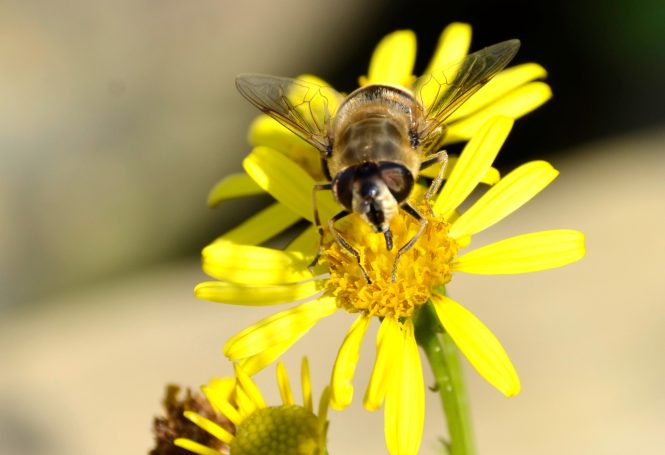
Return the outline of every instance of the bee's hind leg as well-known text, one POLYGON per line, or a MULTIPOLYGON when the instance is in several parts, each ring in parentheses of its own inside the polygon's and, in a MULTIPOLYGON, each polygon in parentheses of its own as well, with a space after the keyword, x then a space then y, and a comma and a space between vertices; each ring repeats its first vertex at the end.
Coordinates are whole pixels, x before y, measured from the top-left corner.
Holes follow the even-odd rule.
POLYGON ((310 270, 314 268, 317 264, 323 250, 324 232, 323 226, 321 225, 318 208, 317 200, 316 195, 318 191, 328 190, 332 190, 332 182, 322 183, 313 185, 312 194, 313 220, 319 234, 319 244, 317 252, 309 266, 310 270))

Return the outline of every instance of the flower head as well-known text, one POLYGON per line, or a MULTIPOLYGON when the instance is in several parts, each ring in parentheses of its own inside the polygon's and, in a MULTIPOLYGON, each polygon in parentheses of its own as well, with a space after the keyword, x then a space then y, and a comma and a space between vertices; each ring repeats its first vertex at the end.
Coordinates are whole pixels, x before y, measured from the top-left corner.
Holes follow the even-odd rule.
MULTIPOLYGON (((299 301, 304 302, 256 323, 233 336, 225 345, 225 356, 240 363, 250 375, 275 360, 321 319, 339 310, 358 314, 338 352, 331 380, 332 406, 340 410, 351 403, 353 395, 352 381, 359 356, 360 344, 373 317, 380 321, 375 364, 363 401, 367 410, 379 409, 385 401, 386 441, 391 454, 417 453, 424 419, 424 387, 420 359, 414 333, 413 316, 430 300, 441 324, 478 372, 506 396, 516 395, 520 389, 518 376, 504 349, 491 331, 463 306, 445 295, 443 287, 459 272, 486 274, 516 274, 558 267, 580 259, 584 254, 583 234, 572 230, 550 230, 519 235, 467 252, 472 236, 492 226, 526 203, 549 184, 559 173, 545 161, 530 162, 517 168, 496 182, 468 209, 460 214, 458 208, 479 184, 493 174, 491 165, 512 128, 513 120, 503 115, 489 120, 473 137, 454 164, 441 191, 427 202, 424 187, 416 187, 409 202, 422 208, 427 220, 426 228, 413 247, 401 257, 394 282, 391 277, 396 252, 387 250, 382 237, 353 215, 337 226, 342 236, 358 250, 363 265, 372 281, 368 284, 355 258, 331 239, 326 239, 321 264, 313 275, 308 267, 315 250, 316 232, 312 226, 284 251, 222 241, 209 246, 203 251, 204 270, 220 280, 200 283, 194 291, 199 298, 231 304, 250 305, 268 305, 299 301)), ((255 152, 248 158, 250 175, 274 188, 298 214, 308 211, 311 186, 302 183, 303 170, 282 155, 255 152)), ((403 245, 413 237, 418 225, 410 214, 400 211, 391 224, 395 245, 403 245)))
MULTIPOLYGON (((302 370, 303 406, 296 405, 287 372, 280 362, 277 367, 277 377, 283 404, 278 406, 267 406, 257 386, 241 368, 237 366, 235 378, 226 378, 211 381, 203 390, 212 407, 225 416, 233 423, 233 430, 229 431, 201 414, 194 412, 185 412, 183 416, 214 437, 226 448, 224 453, 231 455, 321 455, 326 453, 327 408, 329 397, 328 388, 322 394, 318 411, 318 415, 314 413, 308 363, 307 359, 303 359, 302 370)), ((181 437, 174 440, 175 445, 200 455, 218 455, 222 453, 211 445, 204 445, 189 438, 181 437)))
MULTIPOLYGON (((357 315, 338 352, 331 379, 331 405, 338 410, 350 405, 354 392, 353 381, 361 343, 372 319, 380 322, 375 363, 363 402, 370 411, 385 407, 385 434, 389 453, 409 455, 418 452, 424 419, 424 385, 413 320, 430 301, 441 325, 480 374, 507 397, 520 391, 518 375, 500 342, 471 312, 445 295, 445 287, 457 272, 488 274, 523 273, 556 267, 575 261, 584 255, 583 234, 568 229, 524 234, 467 252, 472 236, 500 221, 539 193, 556 177, 557 171, 545 161, 527 163, 502 178, 492 164, 513 125, 513 120, 544 103, 551 95, 548 85, 536 80, 545 77, 545 70, 537 64, 523 64, 503 70, 473 95, 447 119, 443 144, 469 140, 459 158, 452 158, 441 177, 447 180, 441 191, 427 192, 429 181, 440 173, 440 166, 422 172, 408 202, 424 216, 425 227, 402 209, 390 222, 395 249, 386 248, 385 240, 354 214, 335 224, 338 232, 357 253, 356 257, 328 234, 324 238, 321 260, 313 272, 308 268, 316 252, 320 234, 311 225, 283 251, 256 246, 303 218, 312 221, 311 195, 314 184, 323 179, 319 152, 268 116, 260 116, 250 128, 250 141, 255 147, 243 163, 247 175, 232 175, 214 188, 209 201, 214 204, 226 198, 268 192, 277 202, 218 239, 203 250, 203 269, 217 280, 200 283, 194 292, 199 298, 230 304, 261 306, 291 302, 296 304, 239 332, 224 345, 225 356, 239 362, 243 371, 250 376, 275 360, 322 319, 340 310, 357 315), (492 186, 468 209, 461 213, 459 207, 481 183, 492 186), (399 250, 415 238, 412 248, 399 250)), ((402 31, 386 36, 374 52, 367 75, 360 78, 360 85, 379 83, 409 87, 414 83, 415 37, 412 32, 402 31)), ((470 28, 464 24, 453 24, 446 28, 427 72, 461 61, 469 49, 470 28)), ((323 193, 316 204, 323 219, 329 219, 341 209, 330 193, 323 193)), ((315 117, 323 112, 310 112, 315 117)))

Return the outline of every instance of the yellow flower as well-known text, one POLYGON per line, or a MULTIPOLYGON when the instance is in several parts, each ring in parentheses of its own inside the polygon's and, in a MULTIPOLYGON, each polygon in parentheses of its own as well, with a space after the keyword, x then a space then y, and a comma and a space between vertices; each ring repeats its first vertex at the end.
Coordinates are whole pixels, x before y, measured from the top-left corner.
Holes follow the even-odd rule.
MULTIPOLYGON (((541 81, 547 74, 543 67, 534 63, 525 63, 505 69, 498 74, 454 112, 447 120, 447 132, 444 144, 468 140, 494 115, 504 115, 514 119, 524 115, 541 105, 551 97, 551 90, 547 84, 541 81)), ((274 154, 286 157, 302 169, 303 182, 324 181, 319 152, 270 117, 261 114, 254 122, 249 130, 249 140, 255 154, 274 154)), ((360 85, 374 83, 400 85, 408 88, 416 78, 413 74, 416 50, 416 38, 413 32, 405 30, 395 32, 385 37, 378 45, 371 59, 368 74, 360 78, 360 85)), ((219 238, 237 243, 257 245, 273 237, 303 218, 312 221, 312 211, 298 212, 278 197, 277 201, 219 238)), ((468 54, 471 38, 471 28, 468 24, 454 23, 445 28, 433 57, 424 73, 447 67, 462 60, 468 54)), ((227 199, 250 196, 270 192, 265 182, 254 181, 250 176, 251 159, 244 162, 246 173, 233 174, 222 179, 211 191, 208 198, 208 205, 214 206, 227 199)), ((487 184, 496 181, 498 174, 494 170, 486 176, 487 184)), ((301 77, 321 85, 327 85, 324 81, 310 75, 301 77)), ((427 170, 429 176, 436 172, 436 166, 427 170)))
MULTIPOLYGON (((401 257, 394 283, 391 277, 396 252, 386 250, 384 239, 354 214, 338 224, 338 230, 359 252, 372 284, 367 283, 356 260, 331 239, 326 240, 321 263, 314 274, 308 269, 319 239, 312 225, 284 251, 226 241, 216 242, 203 249, 203 269, 218 280, 200 283, 194 291, 198 298, 230 304, 262 306, 293 302, 300 304, 265 319, 239 332, 226 343, 224 353, 230 360, 238 361, 247 374, 253 374, 275 360, 320 320, 341 309, 358 315, 339 350, 331 378, 332 406, 340 410, 351 403, 353 394, 352 381, 359 356, 360 345, 373 315, 381 319, 377 342, 377 354, 370 382, 365 393, 364 406, 371 411, 380 408, 385 400, 385 425, 386 441, 391 454, 416 454, 419 447, 424 417, 424 384, 412 318, 421 306, 431 300, 441 324, 479 374, 508 397, 520 391, 519 379, 511 362, 498 340, 473 314, 444 294, 444 287, 456 272, 484 274, 515 274, 554 268, 576 261, 584 255, 584 238, 580 232, 560 229, 519 235, 467 252, 472 236, 495 224, 526 203, 549 184, 559 173, 545 161, 533 161, 518 167, 489 188, 469 209, 458 215, 457 209, 491 170, 491 165, 512 128, 513 120, 503 115, 491 118, 469 141, 450 173, 444 187, 433 199, 430 212, 423 199, 423 187, 417 186, 410 202, 421 209, 428 221, 426 229, 412 248, 401 257)), ((287 207, 305 218, 311 211, 311 188, 313 181, 302 168, 284 156, 259 147, 246 159, 246 169, 251 177, 287 207)), ((402 211, 390 222, 395 245, 402 246, 413 237, 419 226, 412 217, 402 211)), ((330 198, 320 206, 321 212, 331 214, 337 209, 330 198)))
MULTIPOLYGON (((322 455, 326 453, 327 412, 329 398, 329 389, 325 389, 321 397, 318 410, 318 415, 314 413, 309 369, 307 359, 303 358, 301 374, 303 405, 296 405, 287 372, 282 362, 277 365, 277 379, 282 401, 281 406, 267 406, 257 386, 241 367, 236 367, 235 378, 226 378, 213 380, 202 389, 212 407, 230 420, 235 428, 233 434, 216 423, 195 412, 184 412, 185 417, 228 446, 230 455, 322 455)), ((185 438, 179 438, 174 441, 175 445, 200 455, 222 455, 220 451, 185 438)))

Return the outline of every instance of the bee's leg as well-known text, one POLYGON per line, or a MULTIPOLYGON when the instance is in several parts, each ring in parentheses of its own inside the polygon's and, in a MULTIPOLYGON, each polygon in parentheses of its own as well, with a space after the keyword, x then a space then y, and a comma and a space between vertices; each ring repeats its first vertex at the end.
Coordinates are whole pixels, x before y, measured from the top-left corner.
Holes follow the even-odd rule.
POLYGON ((311 269, 317 264, 321 254, 323 248, 324 232, 323 227, 321 224, 319 215, 316 195, 318 191, 327 190, 332 190, 332 183, 328 183, 316 184, 313 186, 312 195, 313 219, 315 225, 319 234, 319 244, 317 252, 312 262, 310 263, 309 268, 311 269))
POLYGON ((436 178, 434 179, 425 195, 424 200, 429 210, 431 215, 434 215, 432 208, 429 202, 432 196, 437 193, 440 188, 448 161, 448 156, 445 150, 443 150, 436 153, 426 160, 421 163, 421 169, 424 169, 436 163, 442 162, 442 164, 436 178))
POLYGON ((361 271, 368 285, 372 283, 372 282, 367 273, 361 262, 361 257, 359 252, 345 239, 341 235, 334 226, 334 223, 338 221, 351 214, 350 212, 343 210, 329 220, 328 224, 330 232, 331 232, 337 241, 344 249, 355 257, 357 261, 361 271))
POLYGON ((402 255, 412 248, 421 235, 427 224, 427 219, 415 208, 410 203, 406 202, 402 205, 403 210, 416 219, 420 224, 418 231, 409 241, 398 250, 394 263, 392 273, 392 282, 396 282, 396 274, 398 263, 402 255))

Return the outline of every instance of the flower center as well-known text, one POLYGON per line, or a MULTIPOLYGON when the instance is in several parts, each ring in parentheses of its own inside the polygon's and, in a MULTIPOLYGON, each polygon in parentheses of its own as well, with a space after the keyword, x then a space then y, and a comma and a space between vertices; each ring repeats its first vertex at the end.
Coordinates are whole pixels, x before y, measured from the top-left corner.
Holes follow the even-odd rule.
POLYGON ((384 236, 373 232, 372 228, 355 214, 349 216, 347 223, 340 222, 336 227, 340 233, 360 254, 362 264, 372 283, 367 283, 355 258, 330 236, 326 238, 323 257, 327 259, 331 275, 326 284, 327 291, 337 297, 338 306, 350 312, 364 312, 371 316, 410 317, 416 308, 428 301, 432 289, 447 284, 452 278, 451 264, 457 254, 458 246, 454 239, 448 237, 449 226, 446 222, 431 215, 424 204, 419 210, 427 220, 427 225, 413 247, 401 256, 397 266, 396 281, 392 282, 392 273, 397 252, 417 234, 420 223, 402 210, 391 222, 394 246, 391 252, 387 250, 384 236))
POLYGON ((312 413, 303 407, 295 405, 285 405, 283 406, 269 407, 256 410, 237 427, 235 438, 231 444, 230 455, 319 455, 323 453, 321 431, 318 418, 312 413))

